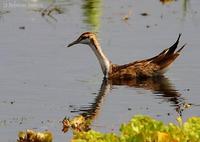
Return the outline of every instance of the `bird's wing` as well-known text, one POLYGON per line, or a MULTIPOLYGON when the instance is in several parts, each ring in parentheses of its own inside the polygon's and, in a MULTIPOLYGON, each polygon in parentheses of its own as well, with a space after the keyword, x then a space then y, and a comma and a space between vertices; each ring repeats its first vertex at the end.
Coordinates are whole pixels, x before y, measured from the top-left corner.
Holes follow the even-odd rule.
POLYGON ((175 52, 176 48, 177 49, 179 41, 181 34, 179 34, 178 38, 174 44, 170 47, 165 49, 159 54, 153 57, 148 59, 140 60, 127 64, 123 65, 114 65, 113 70, 115 72, 117 72, 124 69, 133 68, 136 70, 139 69, 140 71, 138 72, 145 72, 141 70, 143 70, 151 72, 155 72, 159 70, 163 70, 169 66, 179 55, 181 51, 185 46, 186 44, 183 45, 179 50, 175 52))

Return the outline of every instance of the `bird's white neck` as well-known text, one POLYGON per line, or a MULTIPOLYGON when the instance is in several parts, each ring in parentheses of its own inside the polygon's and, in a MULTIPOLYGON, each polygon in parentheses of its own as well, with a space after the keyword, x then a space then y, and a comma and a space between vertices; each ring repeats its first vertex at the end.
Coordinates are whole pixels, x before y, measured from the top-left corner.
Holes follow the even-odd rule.
POLYGON ((92 49, 94 52, 99 62, 104 75, 107 79, 109 71, 110 67, 110 63, 111 64, 107 57, 106 56, 103 52, 97 40, 93 40, 93 43, 90 43, 89 45, 92 49))

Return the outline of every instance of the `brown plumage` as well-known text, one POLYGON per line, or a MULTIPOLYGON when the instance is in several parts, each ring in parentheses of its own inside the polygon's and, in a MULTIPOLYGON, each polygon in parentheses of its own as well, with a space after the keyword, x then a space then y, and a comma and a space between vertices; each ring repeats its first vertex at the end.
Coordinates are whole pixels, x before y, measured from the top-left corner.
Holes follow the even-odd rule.
POLYGON ((183 49, 186 44, 183 45, 180 49, 176 51, 179 41, 181 34, 179 34, 177 41, 170 47, 162 51, 161 53, 154 57, 147 59, 136 61, 128 64, 122 65, 120 65, 112 64, 105 55, 104 53, 103 53, 95 34, 91 32, 85 32, 76 40, 67 46, 69 47, 75 44, 79 44, 80 43, 89 45, 94 52, 98 59, 105 77, 109 79, 116 79, 129 80, 135 78, 145 78, 157 76, 162 75, 173 62, 180 54, 181 50, 183 49))

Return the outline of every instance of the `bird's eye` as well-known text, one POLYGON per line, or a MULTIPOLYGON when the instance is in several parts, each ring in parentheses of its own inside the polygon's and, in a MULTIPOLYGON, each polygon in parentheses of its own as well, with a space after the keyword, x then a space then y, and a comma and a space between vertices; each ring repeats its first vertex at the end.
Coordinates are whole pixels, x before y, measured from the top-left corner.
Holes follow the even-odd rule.
POLYGON ((83 36, 84 37, 80 37, 79 41, 87 39, 87 37, 83 36))

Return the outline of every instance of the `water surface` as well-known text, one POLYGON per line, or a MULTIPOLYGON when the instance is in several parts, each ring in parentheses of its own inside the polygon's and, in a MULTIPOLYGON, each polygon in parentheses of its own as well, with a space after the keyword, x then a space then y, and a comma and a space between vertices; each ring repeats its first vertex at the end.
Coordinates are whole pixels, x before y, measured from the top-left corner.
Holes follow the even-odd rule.
POLYGON ((63 134, 61 131, 62 127, 61 121, 65 116, 72 117, 81 114, 93 119, 91 127, 96 130, 104 132, 117 131, 120 124, 127 121, 135 114, 145 114, 166 122, 176 122, 176 117, 181 115, 185 121, 188 117, 200 115, 199 107, 200 103, 199 91, 200 73, 199 58, 200 16, 200 1, 196 0, 180 0, 165 4, 162 3, 158 0, 136 0, 132 1, 124 0, 119 0, 117 3, 110 0, 105 1, 97 0, 93 1, 89 0, 82 1, 76 0, 66 1, 62 0, 52 1, 33 0, 27 1, 22 0, 16 1, 2 0, 0 4, 0 104, 0 132, 1 140, 5 142, 16 142, 18 130, 35 129, 39 131, 47 129, 53 132, 54 136, 54 141, 62 142, 67 141, 71 138, 71 132, 63 134), (111 83, 103 81, 103 76, 95 56, 87 46, 83 45, 78 45, 72 48, 66 48, 65 46, 76 38, 84 31, 92 31, 96 32, 100 40, 103 50, 113 63, 122 64, 136 60, 150 57, 173 44, 180 33, 182 33, 180 45, 187 43, 187 47, 183 50, 182 55, 178 58, 170 69, 163 78, 156 80, 137 81, 118 83, 111 83), (48 15, 46 12, 42 17, 41 12, 45 9, 57 5, 63 11, 59 14, 54 11, 48 15), (192 104, 191 108, 185 109, 183 104, 192 104), (145 12, 147 16, 140 15, 145 12))

